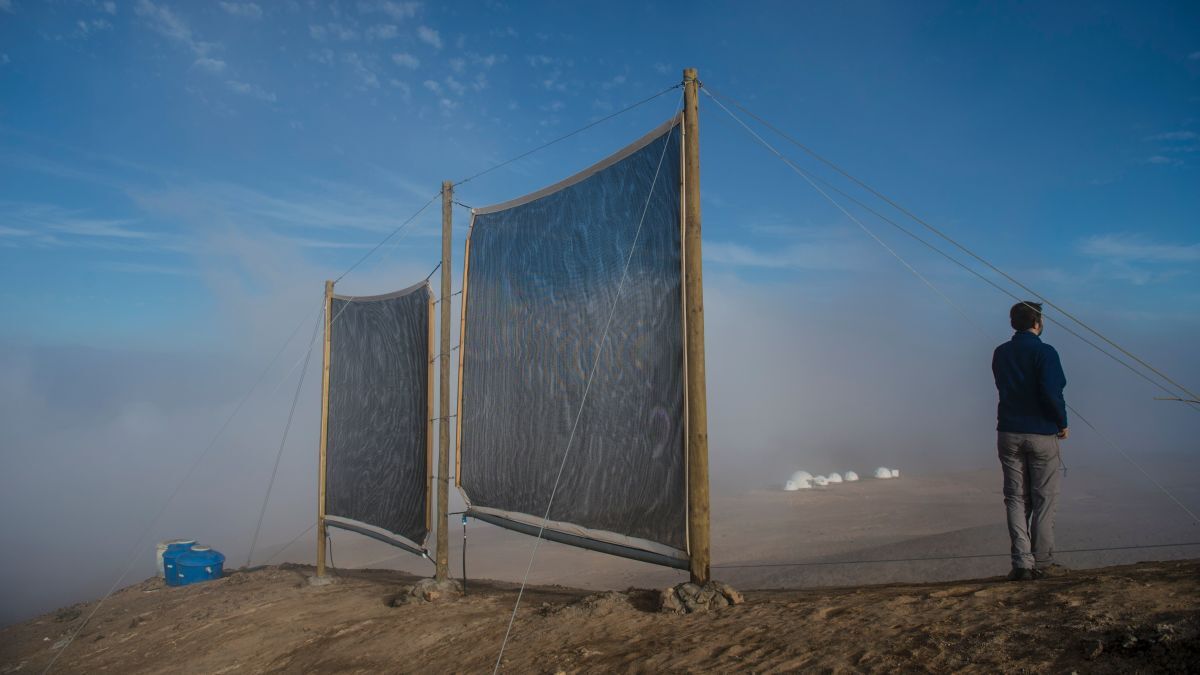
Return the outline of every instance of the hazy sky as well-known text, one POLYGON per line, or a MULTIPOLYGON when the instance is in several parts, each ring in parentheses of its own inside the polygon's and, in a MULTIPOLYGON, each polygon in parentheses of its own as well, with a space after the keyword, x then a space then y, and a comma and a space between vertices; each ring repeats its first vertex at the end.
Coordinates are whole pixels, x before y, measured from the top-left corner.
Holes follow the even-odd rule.
MULTIPOLYGON (((96 577, 110 582, 141 529, 289 333, 300 333, 155 536, 208 536, 244 556, 326 278, 339 275, 450 180, 459 180, 679 82, 682 67, 695 66, 706 86, 736 99, 917 212, 1194 388, 1200 382, 1200 6, 1195 3, 543 3, 55 1, 0 0, 0 482, 0 506, 31 514, 1 526, 24 556, 6 563, 66 576, 80 541, 104 551, 96 577)), ((804 462, 814 470, 991 466, 995 399, 987 365, 993 345, 1007 337, 1007 299, 874 220, 864 221, 952 297, 983 330, 966 322, 703 97, 701 139, 714 481, 737 474, 757 485, 804 462)), ((1195 452, 1197 416, 1178 405, 1151 401, 1159 392, 1051 326, 1046 336, 1064 354, 1070 400, 1141 455, 1195 452)), ((622 147, 672 114, 680 100, 677 91, 458 189, 457 200, 475 207, 503 201, 552 183, 622 147)), ((311 517, 316 401, 311 368, 265 530, 267 543, 280 544, 311 517)), ((341 293, 366 294, 410 286, 434 268, 440 253, 437 204, 339 285, 341 293)), ((6 601, 25 603, 1 620, 96 589, 95 579, 59 588, 46 576, 43 586, 4 587, 6 601)), ((1084 459, 1110 455, 1098 439, 1082 435, 1075 446, 1084 459)), ((467 211, 458 209, 454 274, 459 277, 467 211)), ((781 144, 806 167, 832 179, 836 176, 781 144)))

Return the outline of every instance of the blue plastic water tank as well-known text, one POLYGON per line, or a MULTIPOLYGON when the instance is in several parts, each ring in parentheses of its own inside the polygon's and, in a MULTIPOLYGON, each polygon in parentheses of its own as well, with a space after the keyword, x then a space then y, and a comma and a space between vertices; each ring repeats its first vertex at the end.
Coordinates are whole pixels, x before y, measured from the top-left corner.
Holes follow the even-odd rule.
POLYGON ((221 578, 223 571, 224 555, 206 546, 191 546, 191 550, 181 554, 176 558, 175 563, 179 585, 186 585, 221 578))
POLYGON ((183 585, 183 583, 177 567, 177 561, 179 556, 189 551, 195 543, 194 539, 169 544, 163 554, 164 579, 168 586, 178 586, 183 585))

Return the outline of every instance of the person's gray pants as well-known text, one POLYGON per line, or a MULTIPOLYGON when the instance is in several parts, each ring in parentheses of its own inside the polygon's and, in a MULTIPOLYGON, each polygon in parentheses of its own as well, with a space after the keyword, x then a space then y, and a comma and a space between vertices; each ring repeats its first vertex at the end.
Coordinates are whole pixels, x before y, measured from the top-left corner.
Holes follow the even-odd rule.
POLYGON ((998 432, 998 451, 1003 470, 1004 482, 1003 492, 1007 509, 1007 520, 1011 543, 1012 567, 1041 568, 1054 563, 1054 518, 1059 486, 1060 452, 1058 438, 1052 435, 998 432))

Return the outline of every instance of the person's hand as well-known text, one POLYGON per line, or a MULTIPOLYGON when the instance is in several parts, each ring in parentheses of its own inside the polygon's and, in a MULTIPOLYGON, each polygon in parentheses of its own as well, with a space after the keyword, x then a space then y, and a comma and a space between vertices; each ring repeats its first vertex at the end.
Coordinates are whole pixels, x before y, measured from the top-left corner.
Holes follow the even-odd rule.
POLYGON ((1063 428, 1056 434, 1059 439, 1065 440, 1069 438, 1069 428, 1063 428))

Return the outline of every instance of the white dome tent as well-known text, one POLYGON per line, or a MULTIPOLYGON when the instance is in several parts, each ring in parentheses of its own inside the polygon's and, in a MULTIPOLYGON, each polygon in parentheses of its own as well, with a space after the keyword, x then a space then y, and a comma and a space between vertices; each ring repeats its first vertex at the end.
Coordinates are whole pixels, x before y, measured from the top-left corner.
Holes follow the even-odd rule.
POLYGON ((847 482, 855 482, 859 480, 859 477, 857 473, 853 471, 847 471, 844 475, 844 480, 847 482))
POLYGON ((823 487, 829 485, 829 481, 827 477, 823 475, 818 475, 813 478, 813 484, 819 487, 823 487))
POLYGON ((891 477, 894 478, 899 478, 900 476, 900 470, 898 469, 892 469, 891 472, 891 477))
POLYGON ((794 491, 812 488, 812 475, 805 471, 800 470, 793 473, 785 483, 784 491, 794 491))
POLYGON ((891 470, 885 467, 880 467, 875 470, 874 478, 879 479, 890 479, 894 477, 891 470))
POLYGON ((797 480, 794 478, 785 482, 784 491, 796 491, 806 489, 811 489, 812 485, 810 481, 806 479, 797 480))
POLYGON ((829 474, 827 479, 830 484, 837 484, 843 482, 843 476, 836 472, 829 474))

